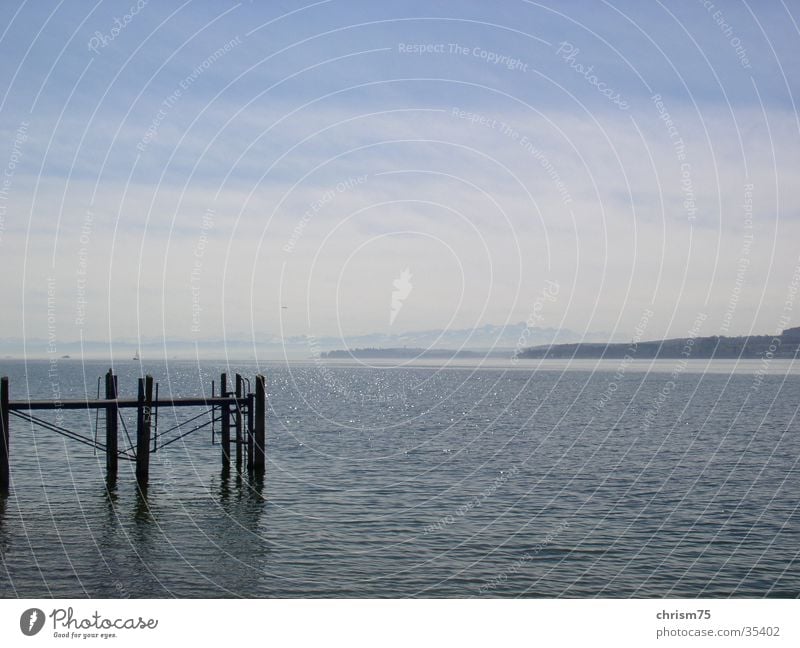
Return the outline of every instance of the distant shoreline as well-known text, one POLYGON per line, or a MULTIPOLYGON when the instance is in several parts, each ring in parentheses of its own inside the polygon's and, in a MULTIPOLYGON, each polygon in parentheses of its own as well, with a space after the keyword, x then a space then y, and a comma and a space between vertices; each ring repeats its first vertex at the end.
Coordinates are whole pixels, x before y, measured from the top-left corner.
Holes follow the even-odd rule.
POLYGON ((645 360, 690 358, 697 359, 792 359, 800 355, 800 327, 785 330, 779 335, 738 336, 734 337, 715 336, 680 338, 624 343, 567 343, 528 347, 516 353, 511 350, 478 351, 472 350, 378 347, 333 350, 319 354, 323 359, 464 359, 487 358, 532 359, 639 359, 645 360))
POLYGON ((451 359, 477 359, 491 357, 510 357, 512 350, 502 351, 489 351, 442 349, 408 348, 388 347, 390 348, 371 347, 353 349, 335 350, 321 353, 320 357, 327 359, 451 359))
POLYGON ((516 357, 522 359, 565 359, 569 358, 592 359, 676 359, 683 358, 706 359, 792 359, 800 355, 800 327, 785 330, 779 335, 772 336, 766 335, 727 337, 723 336, 692 337, 627 343, 579 343, 548 345, 532 347, 522 350, 516 357))

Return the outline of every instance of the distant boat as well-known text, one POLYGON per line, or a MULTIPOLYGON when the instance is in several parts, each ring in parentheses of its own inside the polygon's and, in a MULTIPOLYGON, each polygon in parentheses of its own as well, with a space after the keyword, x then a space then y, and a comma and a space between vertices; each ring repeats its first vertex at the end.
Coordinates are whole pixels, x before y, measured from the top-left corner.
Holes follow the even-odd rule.
POLYGON ((136 351, 133 357, 134 362, 135 361, 139 361, 140 360, 139 356, 138 351, 136 351))
POLYGON ((62 359, 70 359, 70 355, 62 355, 62 359))

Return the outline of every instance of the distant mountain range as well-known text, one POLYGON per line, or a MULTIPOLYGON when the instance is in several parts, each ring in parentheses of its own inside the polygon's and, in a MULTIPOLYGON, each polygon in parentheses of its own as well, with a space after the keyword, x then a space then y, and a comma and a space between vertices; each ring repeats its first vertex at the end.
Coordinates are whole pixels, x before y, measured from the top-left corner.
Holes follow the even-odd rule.
MULTIPOLYGON (((137 351, 143 360, 150 358, 254 358, 257 352, 259 357, 279 358, 285 355, 293 359, 308 358, 337 349, 378 348, 440 350, 465 350, 485 353, 490 350, 503 351, 506 357, 522 346, 564 343, 580 340, 597 342, 608 340, 610 334, 603 332, 580 334, 567 329, 541 328, 527 328, 524 322, 504 325, 486 325, 481 327, 445 330, 435 329, 406 332, 384 332, 342 337, 302 335, 286 337, 263 335, 254 340, 238 336, 227 339, 144 338, 138 341, 130 338, 114 340, 113 345, 103 341, 58 341, 56 356, 70 355, 73 359, 83 357, 108 357, 111 348, 116 358, 131 359, 137 351)), ((0 357, 23 357, 22 340, 6 338, 0 340, 0 357)), ((27 357, 52 357, 48 352, 48 341, 44 339, 29 339, 25 341, 27 357)))
MULTIPOLYGON (((512 349, 523 346, 574 342, 580 340, 596 342, 608 340, 609 334, 605 332, 582 334, 566 329, 526 327, 524 322, 503 325, 485 325, 480 327, 448 330, 436 329, 397 333, 378 333, 340 338, 327 337, 316 340, 320 348, 327 350, 337 349, 394 348, 412 347, 429 350, 441 349, 486 351, 492 349, 512 349)), ((305 342, 306 337, 288 339, 292 342, 305 342)))
POLYGON ((345 350, 335 350, 321 353, 321 356, 327 359, 379 359, 383 358, 402 359, 442 359, 465 358, 506 357, 510 355, 508 350, 491 352, 467 350, 437 349, 429 349, 413 347, 393 348, 377 348, 370 347, 345 350))

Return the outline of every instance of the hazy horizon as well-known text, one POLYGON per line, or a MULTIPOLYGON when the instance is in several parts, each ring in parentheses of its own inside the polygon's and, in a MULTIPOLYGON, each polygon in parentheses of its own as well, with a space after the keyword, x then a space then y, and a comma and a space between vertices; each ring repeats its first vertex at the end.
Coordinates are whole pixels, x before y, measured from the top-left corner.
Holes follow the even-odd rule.
POLYGON ((796 35, 783 7, 722 4, 711 12, 698 2, 672 7, 626 2, 616 6, 576 2, 560 9, 522 3, 517 6, 343 3, 265 5, 148 3, 117 28, 118 6, 99 5, 85 14, 53 4, 22 5, 4 32, 1 163, 5 170, 0 196, 0 250, 7 279, 0 287, 2 338, 53 340, 187 339, 336 338, 529 322, 535 327, 570 330, 580 339, 603 333, 611 340, 630 339, 645 320, 649 339, 684 336, 700 313, 705 317, 701 335, 771 334, 793 322, 786 306, 800 268, 800 205, 794 173, 800 164, 800 124, 795 111, 796 69, 783 65, 796 35))

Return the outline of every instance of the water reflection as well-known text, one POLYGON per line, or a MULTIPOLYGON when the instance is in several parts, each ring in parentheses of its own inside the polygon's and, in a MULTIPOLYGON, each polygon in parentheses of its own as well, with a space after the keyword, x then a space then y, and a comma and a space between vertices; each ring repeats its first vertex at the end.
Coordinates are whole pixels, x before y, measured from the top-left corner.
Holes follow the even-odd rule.
POLYGON ((230 468, 227 466, 223 466, 220 473, 219 496, 221 501, 227 501, 230 494, 230 468))
POLYGON ((118 498, 118 493, 117 488, 118 482, 116 474, 107 474, 105 484, 105 497, 112 505, 117 502, 118 498))
POLYGON ((0 493, 0 557, 4 556, 10 545, 10 534, 8 529, 9 523, 7 519, 7 509, 9 496, 3 493, 0 493))
POLYGON ((149 485, 137 485, 136 490, 136 495, 134 513, 134 519, 137 524, 137 528, 146 528, 153 524, 155 521, 148 497, 149 485))

